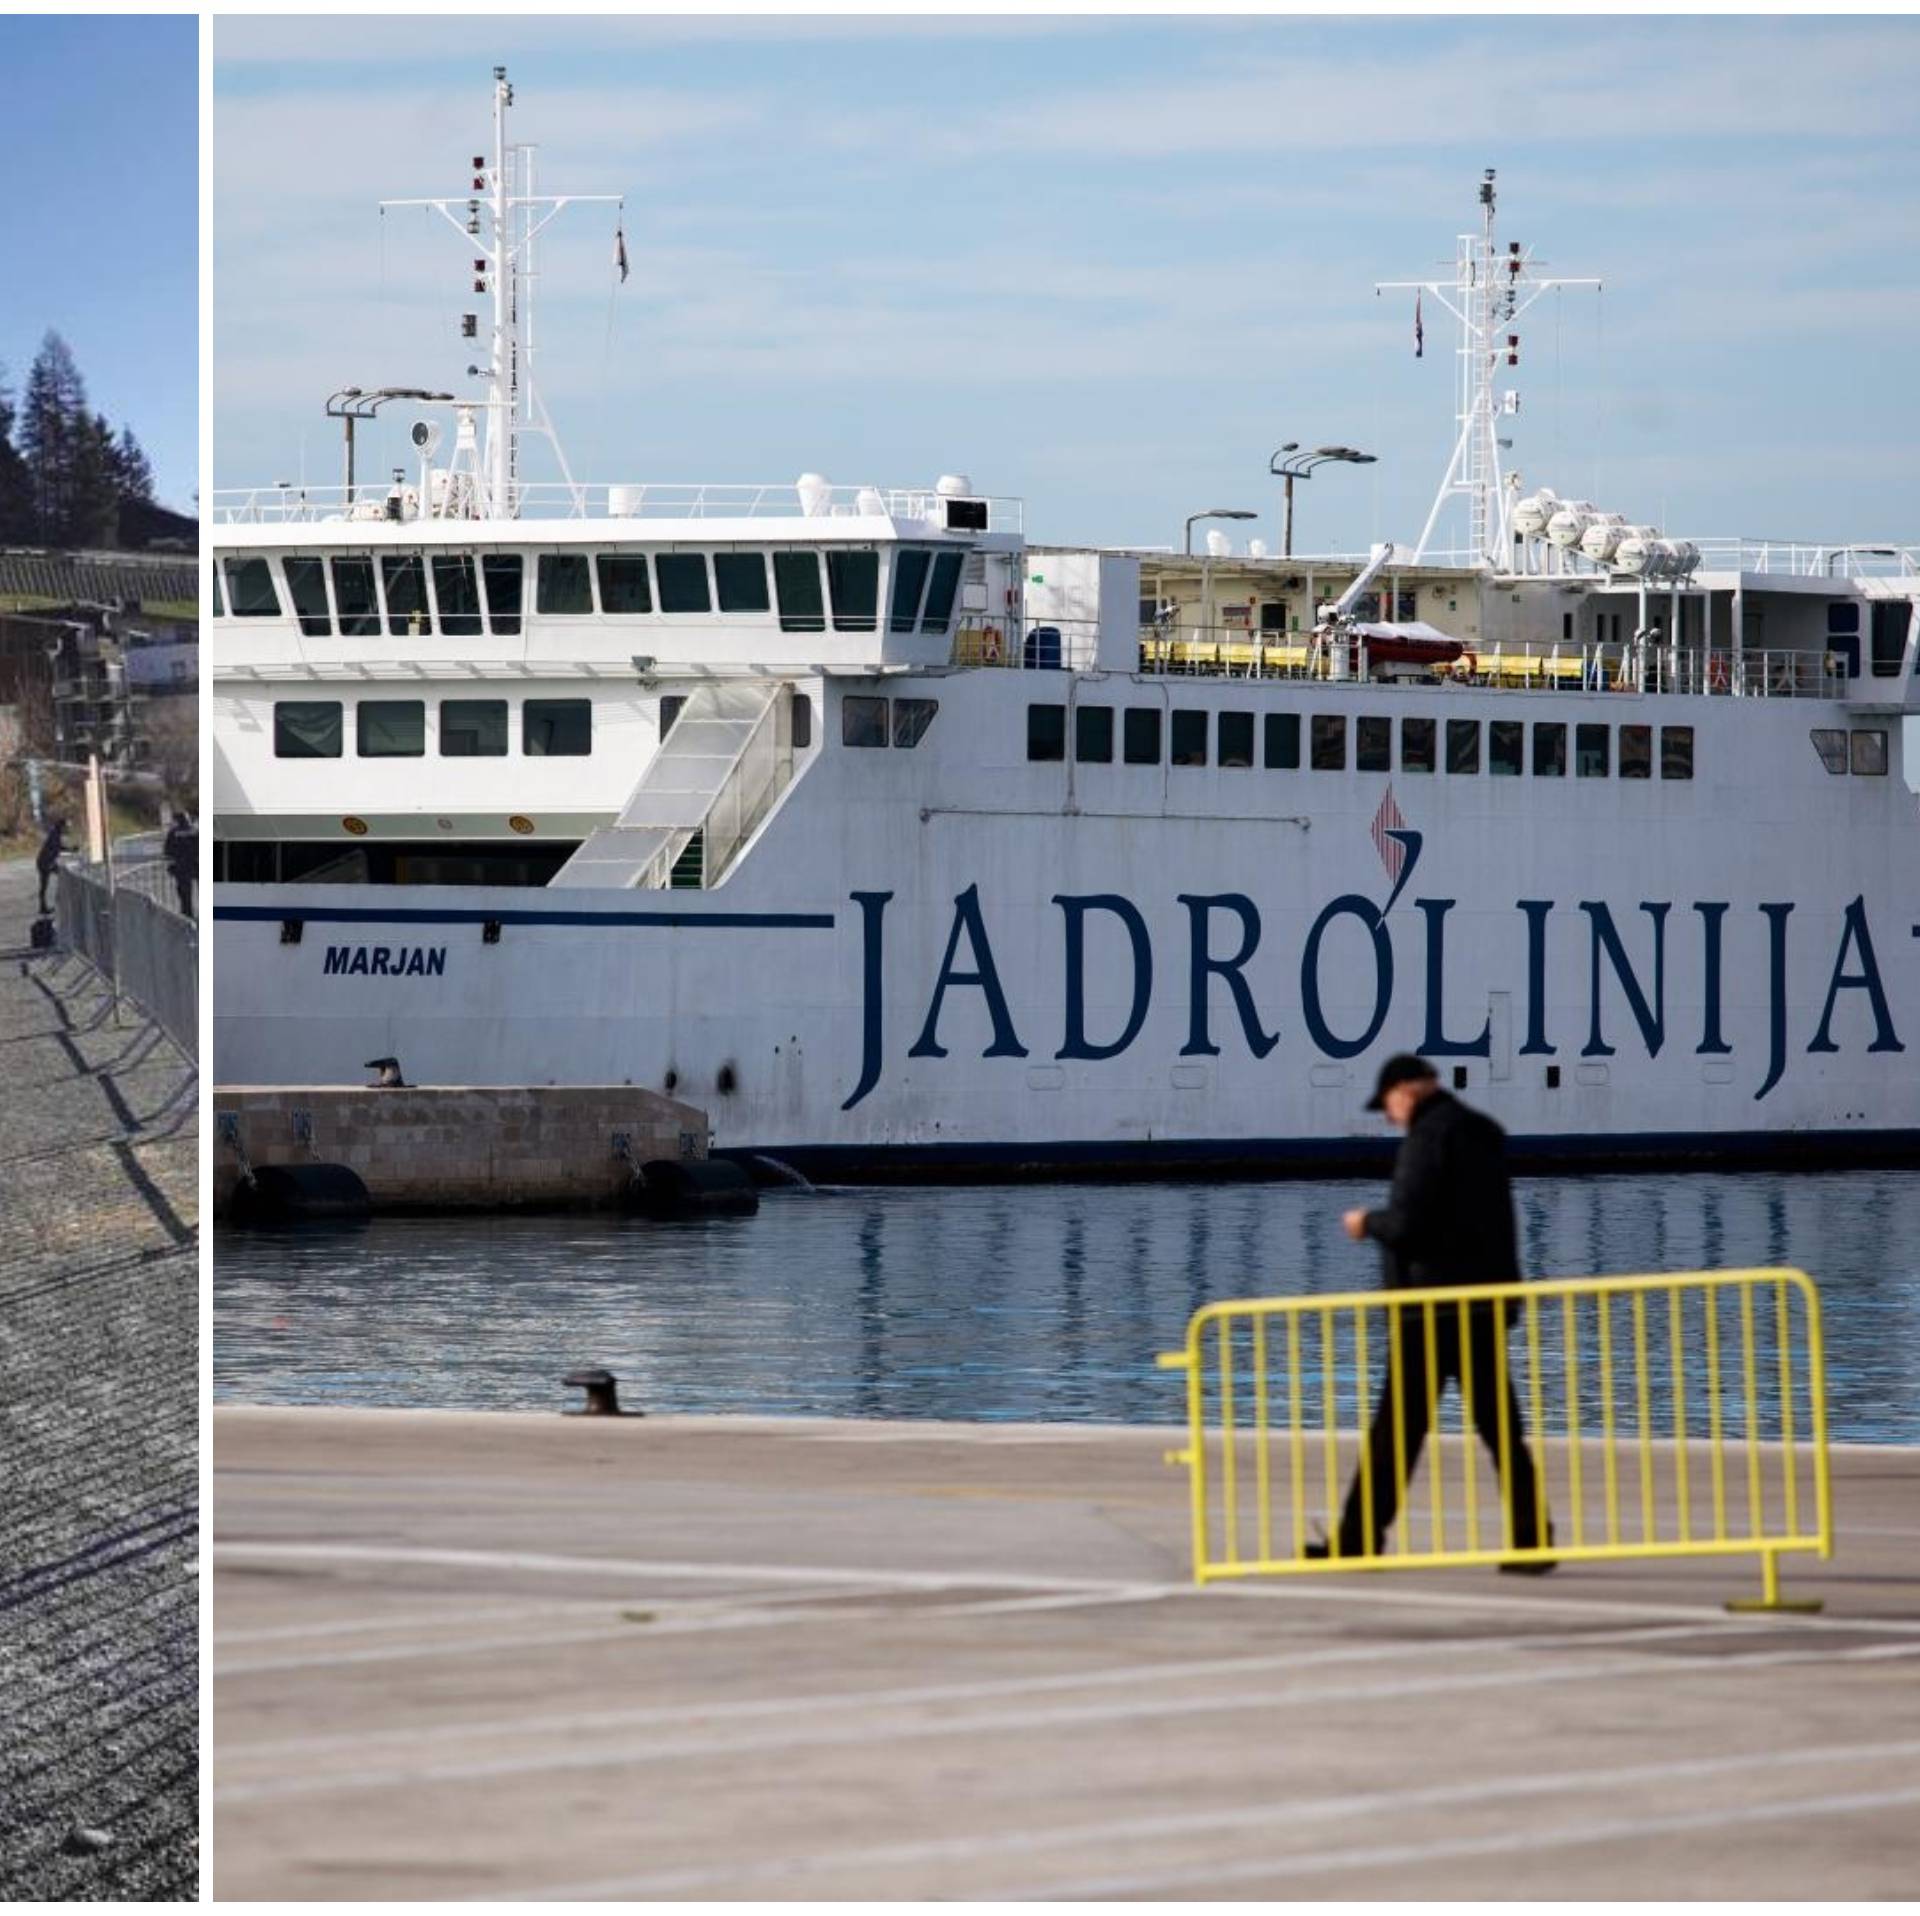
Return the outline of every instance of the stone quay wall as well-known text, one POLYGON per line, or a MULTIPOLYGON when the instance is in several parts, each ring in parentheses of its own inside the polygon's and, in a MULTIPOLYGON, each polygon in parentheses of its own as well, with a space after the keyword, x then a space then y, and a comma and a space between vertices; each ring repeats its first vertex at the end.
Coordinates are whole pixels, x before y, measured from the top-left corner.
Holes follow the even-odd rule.
POLYGON ((345 1165, 361 1176, 376 1210, 474 1210, 614 1206, 638 1166, 650 1160, 706 1157, 710 1136, 706 1115, 690 1105, 633 1086, 407 1087, 216 1087, 213 1183, 216 1210, 224 1214, 244 1168, 321 1162, 345 1165))

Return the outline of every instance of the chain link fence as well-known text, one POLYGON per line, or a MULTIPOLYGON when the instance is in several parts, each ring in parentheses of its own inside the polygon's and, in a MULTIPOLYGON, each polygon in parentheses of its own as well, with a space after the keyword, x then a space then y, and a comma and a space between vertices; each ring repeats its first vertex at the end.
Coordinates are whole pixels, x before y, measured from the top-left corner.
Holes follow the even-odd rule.
POLYGON ((122 884, 110 890, 100 868, 63 866, 56 874, 55 915, 61 945, 80 954, 125 997, 158 1025, 187 1058, 197 1064, 198 994, 198 941, 196 925, 143 889, 122 884))

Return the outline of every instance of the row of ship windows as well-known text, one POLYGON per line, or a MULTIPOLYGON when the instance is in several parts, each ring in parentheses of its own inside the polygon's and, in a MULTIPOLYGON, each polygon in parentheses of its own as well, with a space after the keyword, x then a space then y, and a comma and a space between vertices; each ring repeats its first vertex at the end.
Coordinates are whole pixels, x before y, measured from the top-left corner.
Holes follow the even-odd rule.
MULTIPOLYGON (((427 705, 424 700, 357 699, 353 719, 354 755, 361 758, 422 757, 427 751, 427 705)), ((509 701, 502 699, 444 699, 436 702, 437 753, 444 757, 501 757, 509 755, 509 701)), ((328 759, 346 756, 347 720, 342 701, 276 701, 273 710, 274 755, 279 758, 328 759)), ((520 702, 522 757, 590 756, 593 748, 592 702, 588 699, 526 699, 520 702)), ((812 705, 806 694, 795 694, 791 710, 791 743, 800 750, 812 744, 812 705)), ((660 736, 670 731, 686 701, 683 696, 667 695, 660 700, 660 736)))
MULTIPOLYGON (((1256 763, 1255 713, 1131 707, 1120 710, 1120 759, 1128 764, 1252 769, 1256 763), (1163 716, 1170 736, 1170 753, 1163 753, 1163 716)), ((1314 770, 1349 770, 1349 729, 1353 736, 1352 770, 1386 773, 1394 769, 1392 718, 1346 714, 1311 714, 1305 762, 1314 770)), ((1442 764, 1450 775, 1478 775, 1482 769, 1482 720, 1444 720, 1444 756, 1440 720, 1405 716, 1399 720, 1399 771, 1432 774, 1442 764)), ((1613 727, 1604 723, 1535 722, 1531 727, 1533 775, 1566 777, 1570 729, 1576 776, 1608 778, 1614 768, 1613 727)), ((1078 763, 1113 763, 1115 756, 1115 707, 1080 705, 1073 709, 1073 756, 1078 763)), ((1027 758, 1035 762, 1062 762, 1067 754, 1067 707, 1038 703, 1028 708, 1027 758)), ((1518 776, 1525 770, 1527 725, 1521 720, 1485 722, 1485 769, 1494 776, 1518 776)), ((1258 762, 1270 769, 1298 769, 1303 762, 1300 714, 1265 714, 1258 762)), ((1618 777, 1651 779, 1656 761, 1653 726, 1618 726, 1618 777)), ((1684 780, 1693 777, 1694 737, 1692 726, 1661 726, 1657 767, 1662 778, 1684 780)))
MULTIPOLYGON (((781 631, 875 631, 880 617, 880 553, 871 549, 830 550, 625 553, 542 553, 537 556, 533 607, 541 617, 777 614, 781 631)), ((280 581, 266 557, 227 558, 214 574, 214 616, 240 619, 285 617, 280 579, 303 635, 323 637, 519 634, 525 605, 525 554, 455 554, 392 553, 378 556, 285 556, 278 561, 280 581)), ((951 621, 966 555, 961 551, 903 547, 893 552, 888 599, 888 626, 894 633, 943 633, 951 621)))

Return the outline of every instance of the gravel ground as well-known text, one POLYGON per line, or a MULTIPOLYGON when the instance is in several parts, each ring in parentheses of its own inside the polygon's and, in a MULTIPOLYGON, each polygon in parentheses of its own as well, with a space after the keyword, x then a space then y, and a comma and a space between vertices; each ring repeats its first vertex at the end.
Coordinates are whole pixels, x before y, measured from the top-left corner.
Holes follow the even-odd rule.
POLYGON ((129 1009, 120 1024, 83 962, 28 954, 36 882, 30 861, 0 865, 0 1900, 192 1899, 198 1894, 197 1421, 197 1111, 191 1076, 179 1055, 129 1009))

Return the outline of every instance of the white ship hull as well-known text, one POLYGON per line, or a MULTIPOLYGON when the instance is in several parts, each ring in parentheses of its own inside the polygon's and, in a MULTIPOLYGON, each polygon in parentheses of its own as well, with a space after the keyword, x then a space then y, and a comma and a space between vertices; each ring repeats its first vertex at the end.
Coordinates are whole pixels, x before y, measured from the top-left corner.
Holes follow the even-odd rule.
POLYGON ((942 709, 917 751, 815 751, 719 885, 704 891, 229 884, 217 892, 215 1069, 221 1083, 358 1082, 363 1059, 395 1054, 416 1083, 626 1083, 667 1089, 709 1111, 717 1148, 872 1173, 1020 1166, 1319 1165, 1371 1155, 1389 1134, 1361 1109, 1381 1057, 1419 1049, 1538 1158, 1813 1150, 1888 1154, 1920 1144, 1920 834, 1893 716, 1886 776, 1830 776, 1809 731, 1862 721, 1829 703, 1588 694, 1480 695, 1445 688, 1081 680, 1078 700, 1301 713, 1690 725, 1695 737, 1691 780, 1343 772, 1027 762, 1026 712, 1054 675, 979 671, 846 686, 940 700, 942 709))

